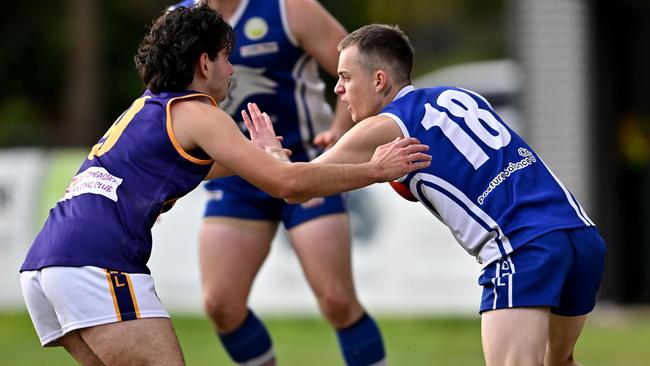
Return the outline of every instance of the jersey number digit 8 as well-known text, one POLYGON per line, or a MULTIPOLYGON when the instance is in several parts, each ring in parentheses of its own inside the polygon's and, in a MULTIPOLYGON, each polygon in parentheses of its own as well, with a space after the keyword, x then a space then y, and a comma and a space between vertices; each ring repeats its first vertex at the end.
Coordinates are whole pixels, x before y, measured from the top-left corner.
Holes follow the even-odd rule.
MULTIPOLYGON (((492 149, 497 150, 507 145, 511 141, 511 136, 507 128, 498 121, 490 111, 480 108, 475 100, 467 94, 456 90, 446 90, 439 95, 436 101, 439 105, 445 107, 449 113, 456 117, 462 118, 475 136, 492 149), (481 120, 495 131, 496 136, 482 125, 481 120)), ((477 142, 456 123, 450 119, 446 113, 441 113, 426 102, 425 107, 425 115, 420 123, 428 130, 435 126, 439 127, 443 133, 460 153, 471 163, 475 170, 485 163, 490 158, 477 142)))

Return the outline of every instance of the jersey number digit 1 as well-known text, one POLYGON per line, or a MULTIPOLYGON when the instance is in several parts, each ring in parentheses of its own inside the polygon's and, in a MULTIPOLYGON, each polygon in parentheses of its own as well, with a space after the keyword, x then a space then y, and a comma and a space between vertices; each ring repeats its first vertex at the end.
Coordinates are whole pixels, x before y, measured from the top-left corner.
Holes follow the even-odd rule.
POLYGON ((125 129, 137 113, 144 107, 145 101, 152 97, 148 96, 147 96, 136 99, 131 105, 114 123, 108 130, 102 138, 99 143, 93 146, 88 156, 88 160, 93 160, 95 156, 100 157, 111 149, 115 144, 125 129))
MULTIPOLYGON (((447 109, 452 115, 463 119, 475 136, 492 149, 497 150, 507 145, 511 141, 511 136, 507 128, 500 123, 490 111, 480 108, 475 100, 467 94, 456 90, 446 90, 439 95, 436 102, 447 109), (494 135, 481 124, 480 119, 498 133, 494 135)), ((450 119, 446 113, 442 113, 426 103, 424 116, 421 123, 427 130, 435 126, 439 127, 443 133, 460 153, 471 163, 475 170, 485 163, 490 158, 475 140, 456 123, 450 119)))

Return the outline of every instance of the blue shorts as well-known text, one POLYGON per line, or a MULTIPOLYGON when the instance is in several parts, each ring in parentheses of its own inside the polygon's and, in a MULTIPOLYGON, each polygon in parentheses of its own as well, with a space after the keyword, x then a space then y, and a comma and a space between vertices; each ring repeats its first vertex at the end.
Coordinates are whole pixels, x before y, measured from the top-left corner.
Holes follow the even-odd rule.
POLYGON ((595 227, 584 227, 573 229, 552 231, 537 238, 516 249, 508 256, 491 263, 485 268, 478 280, 483 289, 480 312, 504 308, 521 307, 550 307, 551 313, 563 316, 577 316, 589 313, 594 307, 603 272, 606 247, 604 241, 595 227))
POLYGON ((204 214, 205 217, 220 216, 255 220, 282 221, 286 229, 290 229, 300 224, 319 217, 332 214, 346 213, 345 201, 341 195, 334 195, 322 198, 316 198, 302 204, 288 204, 284 200, 275 198, 271 196, 239 177, 233 176, 209 181, 205 186, 209 196, 204 214))

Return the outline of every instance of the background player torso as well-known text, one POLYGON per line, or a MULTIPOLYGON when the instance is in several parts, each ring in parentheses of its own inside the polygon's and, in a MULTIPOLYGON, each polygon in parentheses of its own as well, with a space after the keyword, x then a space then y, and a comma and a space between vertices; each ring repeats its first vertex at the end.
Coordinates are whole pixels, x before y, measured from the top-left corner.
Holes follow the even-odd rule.
POLYGON ((407 175, 403 182, 425 206, 448 226, 459 243, 481 263, 486 264, 510 252, 533 238, 553 230, 593 225, 576 200, 558 180, 529 146, 494 113, 488 102, 475 93, 458 88, 442 87, 414 90, 410 86, 401 91, 396 100, 381 112, 396 121, 405 136, 411 136, 430 146, 429 152, 433 158, 431 167, 407 175))
MULTIPOLYGON (((296 161, 308 161, 316 157, 321 151, 311 143, 316 134, 327 129, 333 117, 332 109, 324 98, 324 82, 319 78, 317 62, 299 47, 289 29, 284 0, 242 0, 233 15, 229 20, 235 32, 236 45, 229 59, 235 70, 231 80, 229 96, 219 105, 232 116, 244 133, 248 135, 240 113, 245 109, 248 102, 255 102, 263 112, 267 112, 273 121, 276 134, 284 137, 283 146, 292 150, 291 160, 296 161)), ((229 189, 254 197, 268 199, 268 195, 237 176, 207 182, 206 189, 211 190, 229 189)), ((193 6, 191 0, 186 6, 193 6)))
POLYGON ((212 165, 212 160, 194 157, 177 146, 171 127, 169 105, 175 98, 210 97, 192 92, 152 94, 147 90, 144 95, 136 100, 116 121, 93 149, 73 179, 64 196, 50 212, 43 228, 36 238, 21 269, 26 270, 52 266, 80 266, 89 265, 128 272, 150 273, 146 265, 151 252, 151 228, 160 213, 169 209, 175 201, 196 187, 203 179, 212 165))
POLYGON ((240 113, 249 101, 257 103, 261 110, 267 112, 274 122, 276 133, 284 137, 283 145, 293 151, 292 161, 312 160, 318 153, 311 143, 316 134, 326 129, 332 117, 332 110, 323 97, 324 83, 319 79, 317 63, 299 47, 288 26, 284 0, 243 0, 230 20, 236 35, 236 47, 229 58, 235 69, 228 97, 220 106, 234 117, 245 131, 240 113))

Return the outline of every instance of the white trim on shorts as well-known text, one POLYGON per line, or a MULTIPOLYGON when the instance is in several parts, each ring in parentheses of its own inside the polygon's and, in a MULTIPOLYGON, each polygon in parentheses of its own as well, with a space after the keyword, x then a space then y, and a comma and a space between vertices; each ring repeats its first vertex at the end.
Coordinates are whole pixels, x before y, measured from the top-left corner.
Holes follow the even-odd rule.
POLYGON ((154 317, 169 317, 155 291, 152 275, 137 273, 130 274, 89 266, 83 267, 47 267, 40 270, 22 272, 20 276, 21 287, 26 305, 42 346, 46 346, 72 330, 134 319, 154 317))

